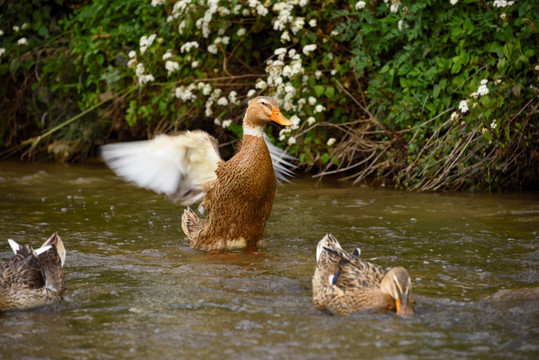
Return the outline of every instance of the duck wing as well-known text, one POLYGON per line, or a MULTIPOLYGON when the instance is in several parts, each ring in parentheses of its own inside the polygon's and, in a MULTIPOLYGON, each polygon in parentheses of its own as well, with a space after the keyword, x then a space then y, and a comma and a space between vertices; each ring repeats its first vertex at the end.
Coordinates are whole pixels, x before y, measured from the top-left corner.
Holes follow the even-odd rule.
POLYGON ((141 187, 152 190, 157 193, 165 194, 173 200, 178 201, 185 205, 189 205, 203 198, 210 183, 217 179, 216 170, 222 160, 219 154, 216 139, 203 131, 187 131, 181 134, 172 136, 163 134, 151 140, 112 144, 101 146, 101 155, 108 166, 120 177, 141 187))
POLYGON ((279 182, 290 182, 289 178, 293 177, 294 173, 292 169, 297 167, 289 161, 294 161, 298 159, 289 154, 284 150, 272 144, 265 133, 263 137, 271 157, 272 163, 276 177, 279 182))

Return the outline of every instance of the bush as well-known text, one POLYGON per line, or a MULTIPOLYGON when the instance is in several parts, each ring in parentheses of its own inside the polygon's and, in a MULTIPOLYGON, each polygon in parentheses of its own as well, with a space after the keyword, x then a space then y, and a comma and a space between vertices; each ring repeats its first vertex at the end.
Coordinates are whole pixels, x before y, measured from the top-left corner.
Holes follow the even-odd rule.
MULTIPOLYGON (((68 12, 60 0, 61 30, 32 25, 35 38, 25 48, 15 44, 16 33, 5 33, 1 39, 6 52, 0 59, 0 75, 33 84, 20 98, 38 98, 23 123, 50 136, 31 139, 32 150, 45 149, 63 158, 91 154, 103 141, 128 140, 180 129, 202 128, 217 136, 221 142, 234 141, 240 135, 243 112, 249 99, 260 94, 275 96, 294 125, 289 129, 268 129, 270 136, 299 158, 300 165, 317 172, 319 176, 338 173, 359 182, 368 179, 394 182, 397 187, 422 191, 463 189, 488 190, 505 187, 518 188, 537 181, 539 157, 536 114, 537 108, 537 17, 531 2, 491 1, 484 2, 468 1, 333 1, 183 0, 177 1, 97 0, 68 12), (41 120, 45 111, 53 115, 41 120)), ((28 132, 13 134, 13 125, 7 125, 2 134, 4 148, 31 136, 28 132)), ((30 13, 22 4, 10 5, 22 13, 30 13)))

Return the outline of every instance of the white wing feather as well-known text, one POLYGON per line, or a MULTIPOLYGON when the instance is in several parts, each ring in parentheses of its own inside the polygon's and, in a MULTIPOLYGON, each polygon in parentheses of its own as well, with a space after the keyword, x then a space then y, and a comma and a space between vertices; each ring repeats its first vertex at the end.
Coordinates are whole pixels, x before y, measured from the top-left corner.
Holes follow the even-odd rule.
POLYGON ((290 169, 294 169, 296 166, 289 161, 289 160, 293 161, 298 159, 290 155, 284 150, 272 144, 267 136, 264 133, 264 140, 268 148, 277 180, 286 182, 290 182, 289 178, 294 176, 294 172, 290 169))
POLYGON ((106 145, 101 148, 101 155, 109 167, 119 176, 128 181, 158 193, 163 193, 173 197, 187 205, 201 198, 201 192, 206 184, 216 179, 216 169, 221 159, 211 136, 202 131, 193 131, 174 136, 160 135, 151 140, 112 144, 106 145))

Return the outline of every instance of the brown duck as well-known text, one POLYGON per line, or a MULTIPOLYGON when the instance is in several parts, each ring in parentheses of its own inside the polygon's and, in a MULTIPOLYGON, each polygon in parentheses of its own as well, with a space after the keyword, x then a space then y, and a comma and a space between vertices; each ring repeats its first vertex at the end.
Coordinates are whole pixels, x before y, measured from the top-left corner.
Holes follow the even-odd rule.
POLYGON ((275 194, 276 174, 281 177, 287 170, 283 164, 290 164, 285 161, 286 155, 275 147, 266 144, 263 133, 264 126, 272 121, 284 126, 293 124, 282 115, 275 100, 269 97, 255 97, 248 107, 243 122, 243 137, 240 151, 226 162, 221 159, 218 150, 216 139, 201 130, 188 131, 176 136, 160 135, 152 140, 106 145, 102 149, 102 156, 109 167, 119 176, 138 185, 166 195, 173 200, 189 205, 201 201, 200 211, 207 211, 207 218, 201 218, 190 208, 185 209, 182 218, 182 229, 189 239, 191 247, 205 251, 257 246, 262 239, 263 232, 270 215, 275 194))
POLYGON ((317 264, 312 281, 314 306, 319 309, 325 309, 339 315, 345 315, 365 310, 387 309, 396 311, 397 315, 406 316, 413 315, 412 305, 413 301, 411 290, 411 278, 403 267, 396 267, 386 272, 381 267, 368 262, 360 258, 360 250, 356 249, 351 254, 343 250, 335 237, 328 233, 319 243, 317 247, 317 264))
POLYGON ((65 275, 63 269, 66 255, 66 251, 60 238, 55 232, 39 249, 35 250, 28 246, 21 246, 12 240, 8 240, 15 254, 13 258, 0 266, 0 312, 5 311, 29 309, 54 303, 62 299, 62 295, 65 290, 65 275))

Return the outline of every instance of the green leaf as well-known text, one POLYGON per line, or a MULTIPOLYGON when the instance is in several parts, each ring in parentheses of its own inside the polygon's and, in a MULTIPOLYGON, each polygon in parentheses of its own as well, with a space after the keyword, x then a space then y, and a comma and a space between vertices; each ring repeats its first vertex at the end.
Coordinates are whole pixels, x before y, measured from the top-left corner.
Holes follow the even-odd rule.
POLYGON ((317 97, 321 97, 321 96, 324 92, 325 89, 323 85, 315 85, 314 88, 315 94, 317 97))
POLYGON ((325 94, 327 98, 333 98, 333 97, 335 94, 335 88, 333 87, 327 87, 325 90, 325 94))

